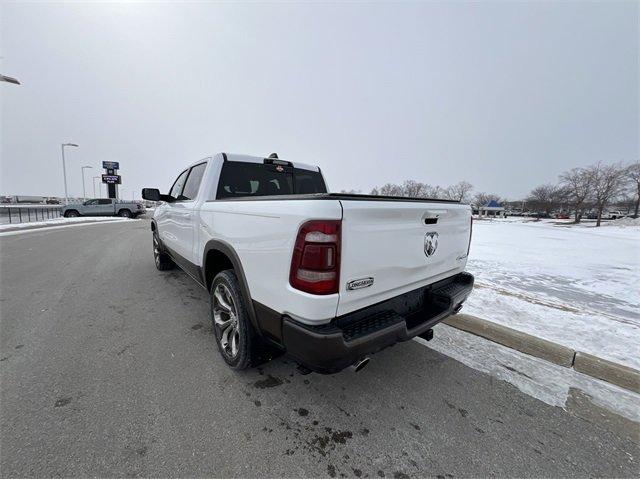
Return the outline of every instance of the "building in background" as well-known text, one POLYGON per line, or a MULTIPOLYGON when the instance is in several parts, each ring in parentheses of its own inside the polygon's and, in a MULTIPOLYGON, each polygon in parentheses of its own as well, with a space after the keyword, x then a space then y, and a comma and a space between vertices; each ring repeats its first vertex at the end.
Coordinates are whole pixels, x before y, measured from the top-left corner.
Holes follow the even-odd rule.
POLYGON ((505 217, 505 208, 501 204, 494 200, 493 200, 485 205, 477 207, 478 216, 483 217, 505 217))

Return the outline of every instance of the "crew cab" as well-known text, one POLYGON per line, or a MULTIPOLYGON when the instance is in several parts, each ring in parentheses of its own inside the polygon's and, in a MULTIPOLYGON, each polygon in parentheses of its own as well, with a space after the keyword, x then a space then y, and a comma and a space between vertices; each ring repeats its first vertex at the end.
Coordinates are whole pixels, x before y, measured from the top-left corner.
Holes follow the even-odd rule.
POLYGON ((268 158, 220 153, 197 162, 181 171, 166 195, 153 188, 143 188, 143 198, 158 202, 151 224, 155 265, 161 271, 177 265, 210 293, 210 317, 220 354, 231 367, 239 369, 251 367, 264 343, 279 348, 307 369, 331 374, 350 366, 360 370, 378 350, 417 336, 431 339, 434 325, 458 311, 473 288, 473 276, 465 272, 472 230, 471 208, 456 201, 329 193, 319 167, 285 161, 272 154, 268 158))
POLYGON ((118 216, 130 218, 145 213, 146 210, 142 204, 137 202, 129 202, 111 198, 99 198, 88 200, 80 204, 73 204, 64 206, 61 210, 62 215, 66 217, 91 216, 118 216))

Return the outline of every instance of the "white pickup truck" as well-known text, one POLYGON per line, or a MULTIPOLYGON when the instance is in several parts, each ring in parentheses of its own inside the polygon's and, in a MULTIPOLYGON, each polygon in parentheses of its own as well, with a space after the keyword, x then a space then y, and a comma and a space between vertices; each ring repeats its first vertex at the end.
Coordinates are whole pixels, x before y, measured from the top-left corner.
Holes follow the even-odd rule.
POLYGON ((224 360, 233 368, 242 369, 253 365, 262 344, 269 344, 281 349, 307 369, 331 374, 350 366, 357 371, 365 366, 374 352, 416 336, 432 339, 432 326, 458 311, 473 288, 473 276, 464 272, 472 236, 471 207, 453 201, 329 193, 319 167, 279 160, 275 154, 267 158, 221 153, 193 164, 179 174, 168 194, 160 194, 159 189, 145 188, 142 194, 146 200, 160 201, 151 223, 155 264, 162 271, 177 265, 209 292, 211 317, 218 347, 224 360))

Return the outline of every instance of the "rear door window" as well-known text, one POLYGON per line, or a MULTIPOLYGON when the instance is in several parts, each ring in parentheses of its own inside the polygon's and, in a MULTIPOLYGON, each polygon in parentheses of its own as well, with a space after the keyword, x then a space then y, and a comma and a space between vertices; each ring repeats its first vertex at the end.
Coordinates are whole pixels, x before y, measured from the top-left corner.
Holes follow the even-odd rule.
POLYGON ((240 197, 323 193, 327 192, 321 173, 280 165, 227 161, 223 164, 218 186, 217 199, 240 197))

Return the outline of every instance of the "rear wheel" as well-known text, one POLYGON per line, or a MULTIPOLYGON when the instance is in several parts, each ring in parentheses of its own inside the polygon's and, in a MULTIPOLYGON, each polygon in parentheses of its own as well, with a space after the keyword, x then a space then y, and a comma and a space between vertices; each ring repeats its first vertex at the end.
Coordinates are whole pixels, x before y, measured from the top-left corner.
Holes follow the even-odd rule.
POLYGON ((66 212, 65 212, 64 216, 67 217, 79 217, 79 213, 75 210, 70 210, 66 212))
POLYGON ((252 326, 236 275, 233 270, 226 270, 219 273, 213 280, 210 292, 210 307, 212 323, 218 348, 225 362, 234 369, 246 369, 255 363, 258 353, 258 339, 252 326))
POLYGON ((169 270, 174 268, 175 264, 171 258, 167 254, 162 251, 162 248, 157 232, 153 231, 153 247, 154 261, 157 269, 161 271, 169 270))

